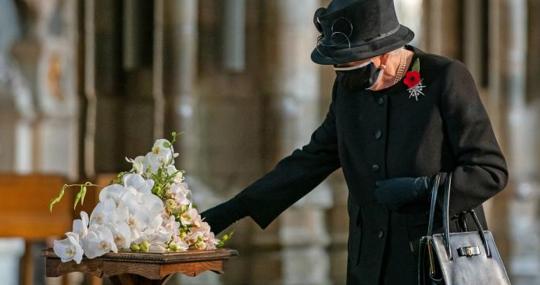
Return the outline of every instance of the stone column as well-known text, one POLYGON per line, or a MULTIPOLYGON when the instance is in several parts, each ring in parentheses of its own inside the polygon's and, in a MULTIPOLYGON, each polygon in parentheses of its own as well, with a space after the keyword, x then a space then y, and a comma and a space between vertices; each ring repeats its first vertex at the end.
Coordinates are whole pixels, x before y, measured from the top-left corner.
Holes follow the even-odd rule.
POLYGON ((459 22, 460 6, 459 1, 431 0, 424 0, 424 27, 422 47, 427 51, 456 58, 460 58, 460 37, 459 22))
MULTIPOLYGON (((528 12, 528 0, 503 0, 501 4, 501 18, 506 27, 506 31, 501 39, 502 43, 503 61, 501 65, 502 87, 503 94, 507 94, 504 100, 507 110, 506 124, 508 131, 507 135, 508 149, 510 155, 509 164, 511 171, 511 178, 510 182, 513 189, 513 195, 509 201, 510 265, 513 284, 537 284, 540 280, 540 225, 538 221, 540 180, 539 182, 540 154, 538 147, 540 143, 540 136, 537 131, 540 126, 540 102, 533 96, 527 101, 527 70, 531 60, 527 56, 529 22, 528 15, 533 15, 528 12)), ((535 41, 537 35, 532 34, 535 41)))
POLYGON ((153 114, 153 137, 156 139, 164 137, 165 119, 165 100, 163 87, 164 47, 164 25, 165 7, 164 0, 154 0, 153 3, 154 14, 153 21, 153 35, 152 78, 152 95, 154 103, 153 114))
POLYGON ((1 0, 0 4, 3 8, 0 12, 0 128, 1 132, 0 139, 0 171, 9 172, 27 173, 32 171, 33 163, 32 127, 37 117, 36 111, 36 106, 32 92, 32 87, 28 79, 23 72, 22 67, 19 63, 12 55, 13 48, 22 35, 21 31, 22 22, 18 16, 15 4, 12 0, 1 0))
MULTIPOLYGON (((316 31, 312 23, 313 13, 320 5, 318 0, 307 0, 297 1, 280 0, 266 2, 267 19, 265 23, 267 39, 267 74, 268 82, 266 86, 271 118, 268 122, 268 136, 266 142, 272 144, 268 146, 269 155, 267 163, 272 166, 280 159, 308 142, 311 134, 322 121, 320 117, 319 69, 310 59, 310 54, 316 42, 316 31)), ((329 259, 325 249, 329 242, 329 238, 325 221, 325 212, 332 204, 332 195, 324 182, 300 201, 281 215, 277 222, 273 238, 267 235, 256 236, 254 243, 268 247, 273 241, 281 250, 279 256, 272 256, 270 252, 268 258, 275 260, 281 269, 281 280, 272 280, 280 284, 329 284, 329 259)), ((254 262, 270 263, 266 258, 260 258, 254 262)))
POLYGON ((166 103, 166 136, 172 131, 182 132, 177 147, 181 155, 179 159, 184 168, 191 169, 196 165, 199 149, 196 130, 195 112, 197 101, 194 87, 197 69, 197 62, 198 32, 197 28, 198 0, 185 0, 183 1, 165 1, 164 16, 164 70, 163 85, 166 103))
POLYGON ((123 63, 122 39, 122 21, 121 12, 122 6, 119 1, 95 0, 88 0, 86 4, 86 31, 85 94, 87 101, 87 113, 85 125, 85 166, 87 175, 119 172, 124 157, 131 156, 125 152, 141 142, 140 138, 145 132, 145 123, 148 117, 142 116, 136 120, 140 131, 138 137, 130 137, 124 125, 123 115, 129 112, 131 105, 128 98, 123 97, 122 87, 129 86, 126 77, 122 76, 123 63), (130 148, 123 148, 122 139, 131 140, 130 148))
MULTIPOLYGON (((163 97, 165 101, 164 110, 165 108, 164 136, 168 137, 173 130, 181 134, 176 145, 176 150, 181 154, 177 162, 177 168, 187 170, 187 181, 193 191, 193 200, 200 209, 205 209, 218 203, 219 201, 197 175, 196 169, 200 163, 200 128, 196 116, 198 100, 196 95, 195 82, 197 74, 198 34, 198 11, 199 5, 198 0, 184 0, 182 1, 163 1, 163 79, 163 97)), ((220 284, 219 276, 211 272, 207 272, 195 277, 190 277, 179 275, 175 277, 177 284, 188 285, 207 285, 220 284)))
MULTIPOLYGON (((13 173, 49 173, 62 175, 70 179, 76 179, 78 174, 78 120, 77 67, 77 1, 32 1, 21 1, 15 6, 15 1, 1 1, 0 41, 5 43, 6 37, 13 36, 13 31, 21 31, 6 46, 0 47, 0 86, 3 80, 8 88, 0 91, 0 117, 2 133, 0 141, 1 145, 1 170, 13 173), (16 21, 17 15, 22 15, 21 21, 16 21)), ((24 248, 34 261, 35 265, 33 272, 35 285, 45 283, 43 259, 39 249, 46 245, 42 242, 24 248)), ((18 276, 5 274, 5 282, 15 281, 18 276)), ((12 242, 13 250, 20 252, 24 250, 12 242)))
MULTIPOLYGON (((0 172, 28 173, 32 171, 33 137, 32 132, 32 126, 36 118, 36 107, 33 101, 31 87, 16 61, 11 57, 13 44, 21 37, 21 23, 19 19, 14 1, 10 0, 0 0, 0 49, 0 172)), ((0 274, 3 284, 14 285, 19 283, 18 269, 21 257, 24 253, 24 241, 20 239, 11 239, 1 238, 0 243, 0 274)))
POLYGON ((237 72, 245 71, 245 67, 246 50, 245 46, 246 30, 246 0, 226 0, 225 4, 223 32, 224 37, 223 64, 226 70, 237 72))
MULTIPOLYGON (((504 50, 505 46, 503 29, 504 23, 501 16, 502 10, 501 1, 497 0, 491 2, 488 10, 483 9, 479 11, 474 3, 470 3, 479 14, 485 13, 488 20, 488 24, 487 31, 489 35, 486 40, 488 40, 489 57, 487 57, 487 71, 486 78, 488 83, 487 88, 481 95, 486 95, 484 103, 487 109, 494 130, 501 147, 506 158, 510 160, 511 153, 508 151, 509 146, 506 119, 505 91, 502 89, 504 85, 504 79, 502 75, 502 68, 504 65, 504 50)), ((505 190, 488 201, 485 205, 486 215, 489 227, 495 237, 501 256, 509 268, 509 256, 510 248, 508 215, 509 217, 509 200, 511 200, 513 195, 513 188, 511 183, 505 190)), ((475 73, 475 65, 480 64, 479 60, 475 58, 471 55, 476 54, 480 55, 477 50, 482 43, 466 43, 465 57, 466 63, 472 67, 471 71, 475 77, 477 84, 481 84, 481 76, 475 73)), ((466 22, 473 23, 478 20, 471 18, 480 17, 480 15, 469 14, 470 19, 466 22)), ((466 37, 471 37, 475 32, 468 31, 466 37)), ((510 171, 512 177, 512 169, 510 171)))
POLYGON ((26 19, 28 28, 22 38, 13 48, 14 56, 20 64, 24 74, 30 84, 37 117, 31 128, 18 134, 25 137, 29 141, 33 140, 32 151, 32 164, 28 171, 63 174, 72 179, 77 177, 78 173, 78 102, 76 70, 77 32, 77 3, 73 1, 69 2, 51 1, 45 2, 23 1, 29 15, 35 15, 34 19, 26 19))
POLYGON ((417 46, 424 41, 424 19, 426 16, 424 11, 422 11, 424 6, 427 6, 423 3, 430 0, 394 0, 397 15, 400 23, 408 27, 415 33, 415 37, 411 42, 411 44, 417 46))
POLYGON ((483 9, 481 0, 470 0, 463 2, 464 19, 463 20, 464 25, 463 34, 463 45, 464 49, 463 54, 463 60, 464 62, 475 79, 479 88, 481 87, 482 79, 482 70, 484 46, 484 39, 488 38, 483 36, 486 30, 483 24, 483 20, 485 16, 485 9, 483 9))

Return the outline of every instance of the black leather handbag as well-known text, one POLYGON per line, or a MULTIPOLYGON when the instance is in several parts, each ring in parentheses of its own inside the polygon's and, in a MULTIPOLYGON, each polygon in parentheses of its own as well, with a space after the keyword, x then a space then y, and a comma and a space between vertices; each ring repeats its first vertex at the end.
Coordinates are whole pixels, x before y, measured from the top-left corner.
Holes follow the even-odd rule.
POLYGON ((462 232, 449 232, 449 207, 452 178, 452 174, 448 174, 444 187, 442 220, 444 232, 433 234, 433 227, 435 211, 441 178, 441 173, 435 177, 433 185, 427 234, 420 239, 418 266, 418 275, 419 285, 435 284, 456 285, 496 285, 511 284, 492 235, 490 231, 483 229, 474 210, 466 211, 459 215, 459 222, 462 232), (468 231, 465 222, 466 215, 471 215, 477 227, 477 231, 468 231))

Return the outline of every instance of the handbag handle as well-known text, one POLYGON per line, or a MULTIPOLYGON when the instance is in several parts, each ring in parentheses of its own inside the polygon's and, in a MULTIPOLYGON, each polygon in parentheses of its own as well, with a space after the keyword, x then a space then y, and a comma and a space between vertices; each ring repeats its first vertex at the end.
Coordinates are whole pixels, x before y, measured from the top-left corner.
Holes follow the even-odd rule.
MULTIPOLYGON (((450 196, 453 174, 449 173, 445 182, 443 202, 443 240, 447 254, 448 260, 453 260, 453 256, 450 245, 449 234, 450 236, 449 227, 449 212, 450 196)), ((442 174, 440 173, 435 177, 432 189, 430 206, 429 221, 428 225, 427 236, 432 236, 433 232, 433 227, 437 198, 442 174)), ((460 213, 464 216, 469 213, 473 218, 485 249, 487 257, 491 259, 491 251, 484 234, 483 228, 474 210, 471 209, 460 213)))
POLYGON ((431 199, 429 217, 428 227, 426 236, 432 236, 433 232, 433 226, 435 210, 436 205, 436 201, 438 194, 439 187, 440 185, 441 175, 440 173, 435 176, 432 188, 431 195, 431 199))

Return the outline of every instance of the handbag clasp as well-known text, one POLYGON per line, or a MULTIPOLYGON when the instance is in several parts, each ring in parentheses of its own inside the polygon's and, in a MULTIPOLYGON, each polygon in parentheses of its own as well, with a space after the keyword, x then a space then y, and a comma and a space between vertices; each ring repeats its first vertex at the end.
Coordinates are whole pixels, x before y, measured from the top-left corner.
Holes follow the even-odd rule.
POLYGON ((480 250, 478 246, 465 246, 467 247, 462 247, 457 249, 458 255, 461 256, 471 257, 473 256, 480 255, 480 250))

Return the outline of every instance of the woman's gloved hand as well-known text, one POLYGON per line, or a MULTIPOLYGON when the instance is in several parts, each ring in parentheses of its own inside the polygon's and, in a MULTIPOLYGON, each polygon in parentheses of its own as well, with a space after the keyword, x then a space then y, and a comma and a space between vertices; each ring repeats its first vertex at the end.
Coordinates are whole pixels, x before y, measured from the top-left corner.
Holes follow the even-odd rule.
POLYGON ((229 226, 240 219, 247 216, 248 214, 247 210, 243 206, 237 197, 235 197, 225 202, 207 210, 201 213, 201 217, 209 224, 212 232, 217 235, 229 226))
POLYGON ((390 210, 396 210, 409 203, 417 201, 421 199, 426 199, 430 191, 432 179, 431 177, 424 176, 420 177, 403 177, 377 181, 376 183, 375 196, 378 202, 386 205, 390 210))

